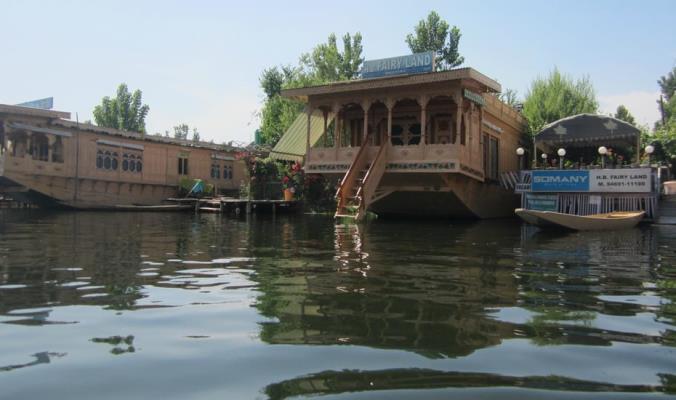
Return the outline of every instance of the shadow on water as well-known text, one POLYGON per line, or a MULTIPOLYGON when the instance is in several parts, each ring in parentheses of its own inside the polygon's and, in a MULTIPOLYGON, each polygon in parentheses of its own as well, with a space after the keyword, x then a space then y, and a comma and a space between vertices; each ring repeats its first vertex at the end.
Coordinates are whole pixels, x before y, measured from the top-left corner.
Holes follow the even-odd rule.
MULTIPOLYGON (((71 305, 94 306, 110 312, 224 303, 228 301, 248 302, 256 316, 258 339, 266 344, 314 347, 329 345, 409 352, 429 361, 462 359, 513 340, 526 340, 534 348, 571 345, 605 349, 617 344, 651 345, 675 347, 676 254, 671 248, 676 232, 653 227, 606 233, 563 233, 533 232, 513 220, 451 223, 447 221, 375 221, 365 225, 335 224, 332 219, 318 216, 253 216, 248 220, 186 214, 77 213, 48 214, 32 211, 0 214, 0 324, 25 327, 80 323, 51 317, 52 308, 71 305)), ((497 373, 439 370, 405 366, 388 369, 318 369, 311 373, 267 383, 264 393, 272 398, 374 391, 446 388, 507 387, 556 391, 604 392, 674 392, 674 370, 659 371, 659 384, 619 384, 559 375, 512 376, 508 367, 497 373)), ((111 354, 139 357, 136 332, 112 332, 82 340, 108 347, 111 354)), ((1 372, 38 364, 59 353, 45 353, 32 362, 0 368, 1 372)), ((544 371, 555 360, 541 360, 544 371)))

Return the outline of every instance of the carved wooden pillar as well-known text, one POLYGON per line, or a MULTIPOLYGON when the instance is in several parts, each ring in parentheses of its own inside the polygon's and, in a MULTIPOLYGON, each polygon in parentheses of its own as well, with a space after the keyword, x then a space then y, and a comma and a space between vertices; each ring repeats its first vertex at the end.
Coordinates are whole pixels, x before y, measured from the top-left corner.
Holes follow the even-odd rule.
POLYGON ((371 105, 371 103, 369 99, 365 99, 362 103, 361 105, 364 113, 363 128, 362 140, 363 140, 362 144, 364 144, 368 139, 368 115, 371 105))
POLYGON ((423 145, 427 143, 426 136, 427 111, 428 96, 424 95, 421 95, 418 100, 420 104, 421 109, 420 122, 420 140, 419 145, 423 145))
POLYGON ((387 123, 387 136, 386 140, 391 143, 393 109, 396 102, 394 99, 388 98, 387 97, 385 104, 387 108, 388 112, 387 123))
POLYGON ((337 103, 333 105, 334 121, 334 141, 335 159, 338 160, 338 154, 341 142, 341 117, 340 112, 341 106, 337 103))
POLYGON ((327 147, 327 143, 328 113, 329 112, 326 108, 322 108, 323 114, 323 145, 325 149, 327 147))
MULTIPOLYGON (((456 104, 455 117, 455 134, 450 135, 456 138, 456 142, 460 140, 461 131, 462 111, 463 98, 460 92, 459 88, 458 91, 451 96, 456 104)), ((452 143, 455 141, 451 140, 448 142, 452 143)))

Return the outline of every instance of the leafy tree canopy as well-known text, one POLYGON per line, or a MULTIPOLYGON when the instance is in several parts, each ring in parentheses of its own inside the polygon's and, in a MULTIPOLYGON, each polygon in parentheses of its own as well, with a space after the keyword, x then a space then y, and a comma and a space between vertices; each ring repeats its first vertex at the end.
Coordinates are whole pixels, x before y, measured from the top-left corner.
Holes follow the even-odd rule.
POLYGON ((145 133, 145 119, 148 113, 149 109, 148 105, 142 104, 142 94, 140 90, 136 90, 132 93, 130 93, 126 84, 123 83, 118 86, 116 97, 112 98, 107 96, 103 98, 100 105, 95 106, 93 113, 96 124, 100 126, 128 131, 139 132, 145 133))
POLYGON ((343 49, 339 49, 336 35, 331 33, 326 43, 320 43, 311 52, 300 55, 298 67, 288 66, 273 67, 264 70, 259 81, 262 89, 266 96, 265 103, 260 114, 261 119, 260 134, 261 142, 265 144, 274 145, 302 111, 304 106, 300 102, 281 97, 281 89, 317 85, 335 81, 353 79, 357 77, 364 61, 362 54, 363 50, 361 33, 352 35, 348 33, 343 36, 343 49))
POLYGON ((531 135, 535 134, 547 124, 562 118, 582 113, 595 113, 599 110, 593 86, 587 77, 575 80, 568 76, 560 73, 556 68, 546 77, 538 77, 533 81, 525 99, 522 112, 528 123, 528 130, 531 135))
POLYGON ((506 90, 499 94, 498 97, 501 101, 513 107, 517 106, 519 103, 518 94, 517 96, 517 91, 512 89, 506 89, 506 90))
POLYGON ((408 34, 406 38, 406 42, 413 53, 432 51, 436 53, 436 70, 447 70, 462 64, 465 60, 458 52, 459 41, 462 36, 459 29, 455 25, 451 28, 449 24, 438 15, 435 11, 431 11, 426 19, 420 20, 414 29, 414 33, 408 34))
POLYGON ((624 105, 619 105, 614 116, 616 118, 635 126, 636 124, 635 119, 629 111, 624 105))
POLYGON ((676 66, 666 75, 661 77, 657 82, 659 85, 662 93, 665 98, 665 100, 670 101, 676 91, 676 66))

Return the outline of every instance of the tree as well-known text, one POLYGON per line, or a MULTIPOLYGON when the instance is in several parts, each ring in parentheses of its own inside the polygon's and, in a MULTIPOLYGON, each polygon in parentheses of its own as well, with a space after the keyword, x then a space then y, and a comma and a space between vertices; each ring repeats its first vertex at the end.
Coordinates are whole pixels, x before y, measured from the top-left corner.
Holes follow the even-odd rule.
POLYGON ((435 11, 431 11, 426 19, 420 20, 414 29, 414 33, 408 34, 406 38, 406 42, 413 53, 432 51, 436 53, 436 70, 447 70, 462 64, 465 60, 458 52, 459 43, 461 36, 460 30, 455 26, 449 29, 449 24, 438 15, 435 11))
POLYGON ((517 95, 517 91, 512 89, 506 89, 506 90, 498 95, 498 98, 503 102, 513 107, 517 106, 519 103, 518 97, 517 95))
POLYGON ((187 124, 183 123, 173 127, 174 134, 174 138, 177 139, 183 140, 187 140, 189 132, 189 127, 187 124))
POLYGON ((363 50, 361 33, 352 35, 348 33, 343 36, 343 48, 339 50, 336 34, 329 35, 327 42, 315 46, 311 52, 302 54, 299 59, 299 67, 285 66, 268 68, 263 71, 259 80, 262 89, 266 96, 265 102, 260 113, 261 121, 259 132, 261 143, 274 146, 288 128, 302 111, 304 107, 302 103, 295 100, 285 98, 280 95, 283 88, 292 88, 323 84, 329 82, 353 79, 357 77, 364 61, 362 54, 363 50))
POLYGON ((635 126, 636 124, 635 119, 624 105, 619 105, 614 116, 616 118, 635 126))
POLYGON ((196 143, 200 141, 200 135, 197 129, 198 128, 193 128, 193 136, 192 141, 196 143))
POLYGON ((659 84, 660 88, 665 100, 670 101, 676 91, 676 66, 666 75, 661 77, 657 82, 659 84))
POLYGON ((333 33, 329 35, 327 43, 322 43, 316 46, 311 53, 302 54, 300 62, 302 66, 307 74, 322 82, 329 82, 353 79, 357 77, 364 61, 362 54, 363 48, 361 35, 358 31, 353 37, 347 32, 343 37, 343 51, 338 50, 336 35, 333 33))
POLYGON ((661 77, 657 82, 660 87, 662 96, 657 102, 663 119, 657 125, 658 129, 662 125, 672 123, 671 119, 676 119, 676 96, 673 95, 676 93, 676 66, 666 75, 661 77))
POLYGON ((599 110, 593 86, 587 76, 575 81, 568 76, 562 74, 555 68, 546 78, 539 77, 534 80, 525 98, 522 112, 528 123, 528 130, 531 135, 535 134, 547 124, 562 118, 582 113, 595 113, 599 110))
POLYGON ((284 75, 276 66, 264 70, 259 80, 261 87, 266 95, 268 100, 269 99, 281 93, 282 88, 284 81, 284 75))
POLYGON ((136 90, 131 95, 126 84, 123 83, 118 86, 116 97, 111 99, 107 96, 103 98, 100 105, 95 106, 93 113, 96 124, 100 126, 122 130, 145 133, 145 119, 148 113, 149 109, 148 105, 142 104, 142 94, 140 90, 136 90))

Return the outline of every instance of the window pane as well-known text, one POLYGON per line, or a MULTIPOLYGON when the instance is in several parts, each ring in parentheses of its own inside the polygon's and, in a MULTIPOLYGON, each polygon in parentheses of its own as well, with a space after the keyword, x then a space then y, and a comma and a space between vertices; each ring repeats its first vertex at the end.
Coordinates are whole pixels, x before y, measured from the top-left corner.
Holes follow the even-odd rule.
POLYGON ((136 168, 136 164, 134 160, 130 161, 129 166, 129 170, 132 172, 134 172, 136 168))
POLYGON ((122 170, 124 171, 128 171, 129 161, 126 159, 124 159, 122 163, 122 170))
POLYGON ((137 161, 137 172, 142 172, 142 163, 141 161, 137 161))
POLYGON ((117 170, 118 168, 118 162, 117 158, 113 158, 112 161, 112 168, 113 170, 117 170))
POLYGON ((111 167, 111 158, 107 156, 107 157, 104 158, 104 168, 106 169, 110 169, 111 167))

